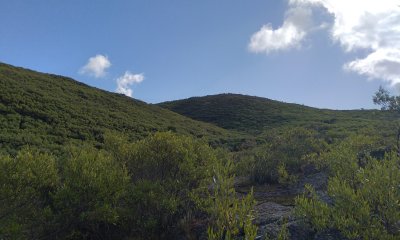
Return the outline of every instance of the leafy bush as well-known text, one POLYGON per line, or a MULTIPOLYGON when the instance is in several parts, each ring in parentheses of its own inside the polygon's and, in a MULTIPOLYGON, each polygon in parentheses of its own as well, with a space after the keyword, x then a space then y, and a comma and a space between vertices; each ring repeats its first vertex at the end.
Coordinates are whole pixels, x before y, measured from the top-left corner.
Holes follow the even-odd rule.
POLYGON ((290 175, 286 169, 286 167, 284 163, 282 164, 280 164, 277 169, 278 175, 278 182, 281 184, 286 186, 294 183, 297 182, 297 177, 294 175, 290 175))
MULTIPOLYGON (((232 166, 228 172, 224 171, 227 155, 213 150, 206 143, 170 133, 157 133, 140 141, 131 143, 122 137, 111 135, 105 137, 106 150, 100 150, 85 146, 70 149, 67 155, 57 161, 50 155, 30 150, 23 150, 16 157, 0 156, 0 238, 13 239, 119 239, 132 237, 142 239, 152 238, 173 239, 184 234, 192 234, 190 226, 192 220, 200 219, 204 221, 204 235, 208 217, 214 219, 224 217, 214 203, 234 203, 233 207, 223 209, 232 213, 231 220, 238 216, 241 220, 234 226, 243 228, 247 236, 252 236, 254 229, 248 214, 252 213, 253 199, 250 195, 240 202, 236 197, 233 184, 232 166), (212 187, 212 178, 218 179, 217 189, 212 187)), ((213 220, 209 224, 216 232, 220 226, 213 220)))
POLYGON ((126 169, 112 158, 108 153, 94 149, 89 148, 85 149, 75 149, 70 151, 70 156, 63 165, 61 173, 63 181, 57 192, 53 195, 54 207, 58 214, 57 218, 58 228, 63 230, 57 234, 69 239, 76 239, 85 238, 88 236, 109 236, 113 234, 112 230, 121 223, 121 215, 125 209, 125 203, 129 187, 129 177, 126 169))
POLYGON ((45 227, 44 223, 51 219, 53 214, 50 205, 51 196, 55 192, 60 180, 58 174, 56 166, 55 159, 49 155, 40 153, 29 149, 25 149, 20 151, 16 157, 4 156, 0 156, 0 238, 5 239, 26 239, 24 238, 36 239, 40 237, 45 227))
POLYGON ((380 160, 368 157, 363 167, 358 164, 359 159, 356 154, 349 156, 354 149, 349 145, 340 145, 340 147, 330 153, 330 157, 337 156, 337 162, 333 162, 332 167, 333 172, 328 184, 328 195, 331 199, 332 204, 321 200, 311 186, 307 186, 308 191, 296 200, 296 211, 297 215, 305 219, 315 230, 320 231, 327 229, 334 229, 339 231, 346 237, 350 239, 399 239, 400 235, 400 207, 399 203, 400 195, 400 160, 394 153, 386 155, 384 159, 380 160))
POLYGON ((255 206, 255 201, 253 197, 253 192, 244 197, 240 200, 236 197, 236 193, 234 187, 234 176, 232 174, 234 167, 231 161, 227 161, 214 167, 214 183, 208 211, 211 215, 211 224, 208 229, 208 239, 213 240, 230 240, 243 234, 245 240, 253 240, 256 238, 257 228, 252 222, 255 216, 254 208, 255 206))
POLYGON ((332 175, 338 174, 343 175, 343 178, 350 179, 353 174, 353 172, 366 163, 368 156, 375 152, 378 149, 382 149, 381 144, 376 137, 367 136, 363 135, 352 135, 347 138, 335 144, 331 144, 327 150, 317 155, 313 154, 310 158, 312 163, 319 169, 328 171, 332 175))
POLYGON ((283 183, 287 183, 294 182, 296 178, 294 175, 302 172, 302 167, 309 163, 309 155, 313 153, 315 154, 319 154, 325 150, 327 146, 326 142, 319 137, 318 133, 312 130, 308 130, 303 128, 296 128, 292 129, 289 129, 280 134, 276 133, 271 134, 267 144, 262 145, 255 150, 248 153, 251 156, 246 156, 241 159, 245 159, 245 163, 239 163, 239 165, 247 168, 247 172, 255 183, 263 183, 268 182, 275 183, 281 181, 283 183))
POLYGON ((159 236, 163 234, 175 234, 180 229, 175 229, 179 221, 191 212, 196 210, 201 197, 199 193, 204 193, 211 181, 211 170, 217 160, 215 155, 212 149, 202 142, 195 141, 191 138, 179 136, 171 133, 157 133, 143 140, 134 143, 130 143, 117 136, 110 136, 106 137, 106 146, 122 164, 126 165, 133 185, 129 205, 131 206, 129 214, 131 221, 134 221, 137 227, 135 229, 139 235, 149 235, 159 236))
POLYGON ((133 143, 129 143, 121 136, 109 134, 105 138, 105 146, 120 162, 127 166, 133 186, 129 204, 130 209, 127 213, 128 222, 133 222, 135 227, 130 226, 132 233, 137 236, 170 238, 180 232, 190 235, 190 230, 187 225, 193 220, 209 215, 211 218, 210 227, 214 232, 227 231, 233 235, 238 235, 237 229, 246 230, 247 236, 251 236, 250 229, 255 228, 245 216, 253 212, 253 196, 248 196, 245 201, 238 201, 233 185, 233 166, 225 152, 213 150, 204 142, 170 133, 157 133, 143 140, 133 143), (225 223, 230 222, 228 229, 226 224, 221 224, 221 221, 225 223), (238 221, 233 225, 232 220, 238 221))

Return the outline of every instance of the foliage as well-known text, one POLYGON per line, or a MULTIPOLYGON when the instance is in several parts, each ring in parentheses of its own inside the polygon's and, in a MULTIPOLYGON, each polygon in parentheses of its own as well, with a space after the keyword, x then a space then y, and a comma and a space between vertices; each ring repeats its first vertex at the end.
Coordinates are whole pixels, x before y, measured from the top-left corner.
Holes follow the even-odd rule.
POLYGON ((63 163, 61 174, 63 179, 62 184, 53 196, 54 206, 58 214, 57 221, 59 225, 58 228, 63 229, 58 234, 70 239, 84 238, 88 236, 103 235, 107 236, 109 231, 120 223, 120 216, 125 207, 124 202, 126 199, 129 188, 129 177, 125 168, 119 164, 105 152, 89 148, 87 149, 74 149, 70 151, 70 157, 63 163))
MULTIPOLYGON (((368 157, 364 166, 357 166, 349 162, 357 162, 354 156, 348 161, 339 161, 346 165, 336 169, 328 184, 328 194, 332 201, 331 204, 321 200, 311 186, 307 187, 307 192, 296 200, 296 214, 301 217, 306 219, 317 231, 321 231, 325 229, 337 229, 346 237, 350 239, 397 239, 400 237, 399 232, 400 206, 399 202, 400 196, 400 162, 398 157, 394 153, 387 154, 385 158, 380 160, 368 157)), ((342 148, 337 149, 339 157, 344 149, 342 148)), ((349 157, 345 152, 343 157, 349 157)))
MULTIPOLYGON (((203 141, 197 141, 192 138, 169 133, 157 133, 139 141, 131 143, 125 138, 117 135, 109 134, 105 137, 105 150, 96 149, 89 146, 70 147, 67 155, 57 159, 48 154, 28 149, 19 152, 16 157, 8 156, 0 156, 0 238, 21 239, 120 239, 128 237, 143 239, 173 239, 184 234, 191 234, 190 220, 213 218, 218 215, 215 203, 234 202, 234 208, 226 209, 240 219, 235 225, 245 232, 250 240, 255 233, 255 228, 251 223, 254 204, 252 194, 239 201, 233 188, 232 167, 228 175, 222 174, 223 162, 226 162, 227 154, 216 152, 203 141), (218 183, 230 183, 227 185, 220 185, 217 192, 210 189, 213 176, 218 178, 218 183), (221 194, 226 190, 228 195, 221 194), (181 225, 186 221, 186 226, 181 225)), ((216 232, 219 226, 212 223, 213 228, 216 232)))
MULTIPOLYGON (((131 201, 129 204, 134 206, 129 214, 137 226, 138 234, 160 236, 163 234, 171 234, 177 231, 175 228, 180 220, 192 211, 196 210, 200 200, 201 194, 205 194, 205 190, 210 183, 212 174, 211 170, 217 161, 216 157, 212 149, 202 142, 196 141, 188 137, 181 137, 171 133, 157 133, 145 139, 132 144, 127 142, 123 143, 117 139, 118 145, 105 145, 123 164, 127 166, 133 185, 131 201)), ((114 142, 113 140, 106 137, 106 143, 114 142)))
POLYGON ((0 151, 14 154, 26 144, 46 151, 50 151, 59 155, 65 145, 73 144, 79 146, 82 142, 100 147, 103 141, 102 136, 106 131, 114 131, 126 133, 131 141, 141 139, 157 131, 165 131, 172 130, 180 134, 189 135, 199 138, 203 137, 217 145, 221 142, 228 142, 232 139, 242 138, 239 134, 231 133, 225 130, 206 123, 195 121, 154 105, 149 104, 118 94, 108 92, 91 87, 66 77, 40 73, 0 63, 0 130, 0 151))
POLYGON ((236 196, 235 190, 233 186, 234 176, 232 173, 234 167, 231 161, 227 161, 223 164, 218 164, 214 169, 214 175, 213 177, 214 181, 212 193, 212 197, 210 198, 211 204, 209 211, 212 217, 211 224, 208 229, 208 239, 213 240, 230 240, 240 235, 244 235, 244 239, 249 240, 254 240, 257 232, 257 227, 252 222, 254 218, 254 213, 255 201, 253 198, 253 190, 251 192, 240 200, 236 196))
POLYGON ((283 164, 280 164, 277 169, 278 175, 278 182, 283 185, 286 186, 290 185, 297 182, 297 176, 293 175, 294 174, 289 174, 286 168, 286 166, 283 162, 283 164))
POLYGON ((281 134, 271 134, 270 137, 269 143, 263 145, 248 153, 251 157, 240 159, 248 161, 242 165, 248 165, 248 172, 253 181, 259 183, 272 182, 280 182, 284 184, 289 184, 295 182, 296 178, 295 174, 301 173, 302 167, 309 163, 309 159, 308 158, 311 153, 318 154, 322 152, 326 149, 327 145, 324 140, 319 138, 318 133, 315 131, 302 128, 295 128, 287 130, 281 134))
POLYGON ((287 225, 287 219, 284 219, 284 221, 280 230, 278 233, 277 240, 289 240, 289 233, 287 225))
POLYGON ((382 87, 380 87, 373 97, 373 101, 375 103, 373 104, 380 105, 382 110, 400 111, 400 96, 391 96, 389 92, 382 87))
POLYGON ((318 169, 328 171, 333 176, 337 176, 341 178, 350 180, 353 176, 360 166, 365 166, 370 156, 382 158, 387 150, 384 146, 386 145, 385 142, 380 141, 376 136, 352 135, 344 140, 330 145, 326 151, 322 152, 318 155, 314 155, 310 156, 312 162, 318 169))
POLYGON ((273 129, 283 129, 301 127, 312 129, 323 135, 327 138, 337 138, 341 139, 346 137, 351 133, 358 133, 366 128, 379 129, 378 135, 388 134, 393 135, 392 130, 394 125, 393 120, 398 119, 399 114, 392 112, 383 112, 376 110, 349 110, 343 111, 312 108, 297 104, 291 104, 258 97, 235 94, 220 94, 201 97, 194 97, 186 99, 161 103, 158 105, 193 119, 214 124, 223 128, 242 132, 257 136, 257 142, 265 142, 268 138, 269 132, 273 129))
POLYGON ((18 153, 17 157, 4 156, 0 156, 0 239, 22 239, 26 238, 35 239, 39 238, 44 226, 43 223, 52 217, 49 201, 59 182, 59 178, 54 158, 47 154, 43 154, 29 149, 24 149, 18 153))

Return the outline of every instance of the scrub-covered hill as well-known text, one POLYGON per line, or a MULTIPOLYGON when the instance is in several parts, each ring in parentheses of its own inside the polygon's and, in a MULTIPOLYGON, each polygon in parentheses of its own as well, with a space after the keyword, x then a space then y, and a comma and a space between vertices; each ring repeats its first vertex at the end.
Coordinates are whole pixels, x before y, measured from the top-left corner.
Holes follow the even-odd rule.
POLYGON ((395 120, 400 117, 398 113, 375 110, 336 110, 318 109, 297 104, 285 103, 264 98, 237 94, 220 94, 201 97, 194 97, 182 100, 166 102, 158 104, 160 106, 185 116, 200 121, 212 123, 220 127, 227 129, 240 131, 253 134, 258 134, 263 133, 273 128, 290 127, 304 127, 313 129, 334 135, 341 135, 344 131, 353 132, 363 129, 372 127, 376 129, 392 131, 395 126, 395 120))
POLYGON ((0 147, 2 151, 12 152, 27 144, 44 149, 56 150, 63 146, 72 143, 89 142, 95 145, 101 144, 103 132, 110 130, 127 134, 132 140, 140 139, 156 131, 170 131, 197 137, 206 137, 208 141, 217 143, 221 141, 226 142, 239 136, 239 134, 233 133, 210 124, 192 120, 165 109, 136 100, 122 95, 101 90, 91 87, 69 78, 55 75, 41 73, 1 63, 0 64, 0 147))

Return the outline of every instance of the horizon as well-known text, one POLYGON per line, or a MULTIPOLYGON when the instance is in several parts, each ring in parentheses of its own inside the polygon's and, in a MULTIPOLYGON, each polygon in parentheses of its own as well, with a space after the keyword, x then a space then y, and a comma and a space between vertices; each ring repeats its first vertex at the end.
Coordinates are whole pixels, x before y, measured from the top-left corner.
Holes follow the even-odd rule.
POLYGON ((156 105, 169 102, 173 102, 183 100, 194 98, 200 98, 212 96, 225 95, 240 95, 245 97, 249 97, 262 98, 266 100, 275 101, 285 104, 290 104, 303 106, 312 108, 320 110, 343 111, 368 111, 379 110, 377 107, 373 108, 364 108, 344 109, 322 108, 310 106, 294 102, 286 102, 262 96, 253 95, 231 92, 222 92, 213 94, 201 95, 195 95, 184 98, 175 99, 152 103, 148 102, 132 97, 126 96, 125 94, 107 90, 108 89, 102 89, 95 86, 90 85, 86 83, 70 77, 46 72, 41 72, 36 70, 25 68, 21 66, 16 66, 0 61, 0 64, 3 64, 18 68, 21 68, 28 71, 33 71, 38 73, 69 78, 74 81, 84 85, 90 88, 93 88, 113 94, 119 94, 129 98, 135 100, 141 101, 147 104, 156 105))
POLYGON ((394 40, 400 37, 399 25, 400 11, 396 11, 397 1, 386 0, 381 3, 363 0, 363 7, 357 8, 359 1, 355 0, 344 5, 326 0, 294 0, 271 2, 258 0, 248 4, 223 1, 216 5, 212 1, 192 2, 175 1, 167 3, 163 2, 153 5, 143 1, 112 3, 100 0, 96 5, 74 1, 60 3, 44 2, 40 3, 18 0, 9 3, 0 10, 0 21, 9 23, 8 27, 0 29, 0 62, 51 74, 66 76, 93 87, 112 92, 117 92, 151 104, 200 96, 230 93, 261 97, 283 102, 303 105, 323 109, 341 110, 376 109, 371 98, 381 85, 396 93, 400 77, 400 47, 394 40))

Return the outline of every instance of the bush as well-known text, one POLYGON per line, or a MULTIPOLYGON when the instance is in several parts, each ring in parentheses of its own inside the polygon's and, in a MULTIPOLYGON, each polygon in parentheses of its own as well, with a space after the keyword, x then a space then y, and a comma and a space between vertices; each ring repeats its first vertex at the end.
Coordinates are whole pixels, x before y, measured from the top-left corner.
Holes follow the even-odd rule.
POLYGON ((70 156, 65 162, 61 172, 63 179, 62 184, 58 190, 54 195, 54 207, 57 211, 57 217, 58 228, 63 230, 56 234, 68 239, 78 239, 85 238, 89 236, 109 236, 113 234, 113 229, 120 224, 120 216, 125 210, 124 205, 127 196, 129 185, 129 177, 126 169, 105 152, 89 148, 85 149, 71 149, 70 156))
POLYGON ((247 171, 254 182, 259 183, 276 183, 283 180, 287 183, 295 181, 296 177, 291 175, 302 173, 302 167, 309 163, 309 155, 314 153, 318 155, 326 149, 327 145, 325 141, 319 137, 317 132, 301 128, 295 128, 284 131, 282 134, 274 133, 269 138, 268 143, 260 146, 255 150, 249 153, 250 157, 241 158, 246 160, 246 164, 240 163, 239 164, 245 167, 247 164, 247 171), (282 177, 283 174, 288 176, 283 176, 285 180, 282 177), (282 167, 284 167, 284 172, 282 167))
POLYGON ((185 234, 191 235, 190 221, 201 219, 204 223, 204 235, 208 218, 212 219, 210 226, 216 231, 224 226, 216 225, 215 219, 223 220, 225 212, 232 214, 227 220, 240 219, 234 226, 243 230, 247 237, 253 236, 255 231, 250 218, 254 204, 252 194, 240 202, 236 197, 233 185, 232 165, 223 165, 228 162, 226 154, 216 152, 203 142, 169 133, 157 133, 133 144, 120 136, 110 135, 105 137, 105 151, 90 147, 70 148, 67 155, 57 161, 49 155, 40 153, 28 149, 20 152, 16 157, 0 156, 0 239, 123 239, 127 238, 144 239, 174 239, 185 234), (227 208, 219 208, 213 203, 225 203, 226 200, 234 205, 227 208), (213 179, 218 179, 217 184, 212 188, 213 179), (225 171, 223 167, 229 167, 229 172, 225 171))
POLYGON ((106 137, 106 147, 122 164, 126 165, 133 185, 129 202, 130 209, 126 217, 129 222, 133 222, 135 227, 131 231, 137 235, 151 237, 161 236, 167 238, 183 230, 176 227, 181 220, 194 213, 199 213, 207 195, 207 191, 212 179, 212 170, 217 161, 214 151, 206 144, 188 137, 178 136, 172 133, 157 133, 143 140, 133 143, 124 142, 123 138, 110 135, 106 137))
POLYGON ((213 240, 218 240, 222 239, 227 240, 234 239, 240 236, 245 237, 242 239, 253 240, 256 238, 257 228, 252 222, 255 216, 254 208, 255 206, 255 202, 252 191, 241 199, 237 199, 234 187, 234 175, 232 174, 234 167, 231 161, 227 161, 217 165, 214 169, 214 183, 208 211, 211 216, 211 223, 208 229, 208 239, 213 240))
MULTIPOLYGON (((369 158, 364 168, 353 164, 348 170, 345 166, 336 168, 334 176, 329 180, 328 187, 328 194, 332 201, 332 205, 322 201, 310 186, 307 187, 308 191, 302 196, 296 199, 296 214, 306 220, 315 230, 320 231, 327 229, 334 229, 339 231, 346 237, 350 239, 399 239, 400 235, 400 207, 399 203, 400 195, 400 162, 398 157, 394 153, 386 155, 385 159, 381 160, 369 158)), ((345 162, 357 162, 356 156, 345 162)))
POLYGON ((29 149, 25 149, 20 151, 16 157, 6 156, 0 156, 0 238, 5 239, 36 239, 40 237, 47 222, 51 221, 53 215, 50 203, 52 195, 58 186, 59 180, 55 159, 47 154, 43 154, 29 149))

